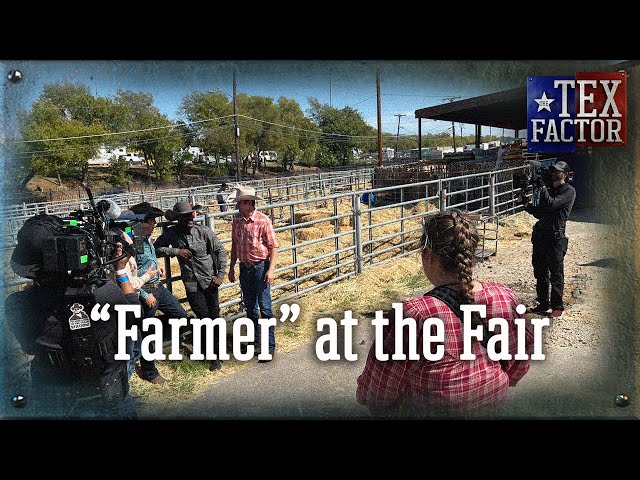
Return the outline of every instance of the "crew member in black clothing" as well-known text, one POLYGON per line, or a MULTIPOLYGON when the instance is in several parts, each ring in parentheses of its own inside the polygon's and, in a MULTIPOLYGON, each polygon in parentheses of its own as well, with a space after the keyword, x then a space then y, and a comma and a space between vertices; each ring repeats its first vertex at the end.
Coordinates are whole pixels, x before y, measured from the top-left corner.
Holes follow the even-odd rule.
MULTIPOLYGON (((41 214, 27 220, 17 234, 18 242, 9 263, 15 273, 34 282, 29 288, 11 294, 4 301, 4 315, 0 319, 0 328, 4 321, 20 344, 23 351, 34 356, 30 366, 31 384, 30 395, 21 395, 25 400, 19 416, 59 418, 136 418, 136 406, 129 393, 126 360, 116 360, 118 333, 118 314, 114 305, 138 305, 138 297, 127 276, 119 276, 117 283, 107 278, 97 280, 92 284, 73 273, 47 270, 44 252, 48 247, 47 240, 59 234, 65 223, 60 217, 41 214), (96 303, 105 307, 109 317, 96 321, 90 319, 92 308, 96 303)), ((0 364, 6 385, 14 385, 12 365, 0 364)), ((124 269, 128 256, 115 262, 116 270, 124 269)), ((117 258, 122 255, 122 244, 118 243, 114 253, 117 258)), ((137 320, 127 314, 127 329, 137 320)), ((25 392, 7 392, 12 395, 25 392)), ((18 410, 10 412, 17 416, 18 410)))
POLYGON ((576 197, 575 189, 566 182, 570 169, 569 165, 563 161, 559 161, 549 168, 551 179, 551 185, 540 187, 538 206, 531 205, 526 196, 521 194, 518 201, 524 205, 526 211, 539 220, 533 227, 532 238, 533 249, 532 258, 532 263, 537 284, 536 289, 538 304, 530 309, 530 312, 545 315, 551 308, 553 317, 561 317, 564 312, 563 296, 564 282, 564 259, 568 246, 568 238, 565 233, 566 222, 569 216, 576 197), (549 298, 549 284, 551 284, 551 293, 549 298))

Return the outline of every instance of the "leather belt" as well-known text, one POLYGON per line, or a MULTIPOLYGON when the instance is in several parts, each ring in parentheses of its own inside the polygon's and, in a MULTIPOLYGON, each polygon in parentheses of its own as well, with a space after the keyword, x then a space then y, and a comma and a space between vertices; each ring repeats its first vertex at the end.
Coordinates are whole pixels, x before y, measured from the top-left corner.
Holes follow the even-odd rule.
POLYGON ((144 289, 156 289, 160 287, 160 282, 156 282, 158 283, 153 283, 145 284, 141 287, 144 289))
POLYGON ((249 267, 254 266, 261 263, 265 262, 268 259, 263 259, 265 260, 262 260, 254 262, 240 262, 241 264, 246 266, 249 267))

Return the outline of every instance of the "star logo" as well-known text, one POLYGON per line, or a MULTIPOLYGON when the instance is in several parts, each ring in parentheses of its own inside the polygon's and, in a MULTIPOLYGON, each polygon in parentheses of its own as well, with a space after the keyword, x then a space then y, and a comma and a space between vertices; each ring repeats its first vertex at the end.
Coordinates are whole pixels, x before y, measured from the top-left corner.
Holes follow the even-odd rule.
POLYGON ((542 98, 538 99, 534 99, 535 102, 538 103, 538 108, 537 112, 539 112, 542 110, 546 110, 550 112, 551 112, 550 104, 554 101, 556 100, 554 99, 550 99, 546 97, 546 92, 543 92, 542 98))

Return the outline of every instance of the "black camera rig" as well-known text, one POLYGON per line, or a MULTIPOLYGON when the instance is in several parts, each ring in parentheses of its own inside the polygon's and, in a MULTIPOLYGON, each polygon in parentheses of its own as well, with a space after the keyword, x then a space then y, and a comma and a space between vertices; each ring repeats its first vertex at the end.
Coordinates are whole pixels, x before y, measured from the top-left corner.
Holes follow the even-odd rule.
MULTIPOLYGON (((521 171, 513 173, 513 185, 514 189, 520 189, 523 196, 532 193, 533 203, 535 206, 539 197, 539 190, 544 186, 550 188, 553 182, 551 172, 552 165, 545 165, 539 161, 530 161, 531 168, 531 172, 521 171)), ((570 182, 573 181, 573 172, 570 171, 566 181, 570 182)))
POLYGON ((143 238, 140 222, 144 219, 144 215, 130 215, 120 216, 120 209, 115 203, 105 200, 95 203, 90 189, 85 187, 89 197, 91 208, 86 210, 80 209, 62 218, 64 225, 54 236, 46 240, 44 247, 44 267, 47 272, 70 272, 74 277, 82 279, 88 283, 97 283, 105 280, 107 267, 121 259, 128 254, 134 256, 138 253, 143 253, 143 238), (122 243, 124 253, 117 258, 114 254, 117 242, 122 243), (130 243, 124 236, 129 236, 130 243))

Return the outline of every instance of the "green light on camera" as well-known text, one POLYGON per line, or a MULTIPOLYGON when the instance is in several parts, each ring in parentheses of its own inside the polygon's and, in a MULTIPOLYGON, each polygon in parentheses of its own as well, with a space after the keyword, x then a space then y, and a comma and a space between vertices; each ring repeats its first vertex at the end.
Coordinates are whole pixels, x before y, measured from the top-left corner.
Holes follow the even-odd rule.
POLYGON ((77 226, 78 224, 77 220, 69 220, 69 225, 72 226, 77 226))
POLYGON ((88 255, 82 255, 80 258, 80 263, 83 264, 88 262, 88 255))

